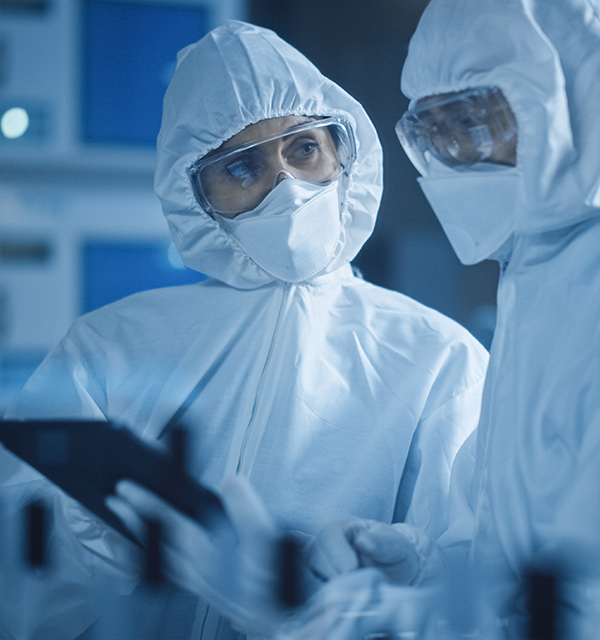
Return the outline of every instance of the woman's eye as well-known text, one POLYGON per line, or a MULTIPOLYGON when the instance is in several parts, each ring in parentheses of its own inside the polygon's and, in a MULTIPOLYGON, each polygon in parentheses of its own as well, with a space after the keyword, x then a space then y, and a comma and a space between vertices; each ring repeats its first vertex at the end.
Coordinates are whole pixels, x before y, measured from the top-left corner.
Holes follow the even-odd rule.
POLYGON ((313 140, 308 140, 304 141, 300 141, 295 145, 291 151, 290 156, 298 160, 305 160, 313 158, 318 151, 320 146, 318 142, 313 140))
POLYGON ((304 154, 305 155, 309 155, 313 153, 317 148, 318 146, 315 142, 310 142, 303 145, 302 144, 301 150, 304 154))

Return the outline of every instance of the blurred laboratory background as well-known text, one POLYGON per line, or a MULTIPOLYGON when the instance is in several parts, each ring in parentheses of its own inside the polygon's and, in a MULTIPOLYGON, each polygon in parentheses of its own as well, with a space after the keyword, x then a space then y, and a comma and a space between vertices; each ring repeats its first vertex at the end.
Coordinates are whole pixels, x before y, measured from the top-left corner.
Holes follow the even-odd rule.
POLYGON ((0 0, 0 413, 76 316, 141 289, 196 281, 203 276, 184 268, 174 249, 153 188, 154 145, 160 122, 162 97, 174 68, 176 52, 228 18, 247 20, 275 30, 364 105, 380 133, 385 155, 385 192, 375 232, 354 262, 368 281, 403 292, 459 321, 488 346, 493 332, 498 265, 489 261, 473 267, 463 267, 458 261, 417 184, 417 174, 399 146, 393 127, 408 104, 400 91, 400 74, 410 37, 427 2, 422 0, 301 0, 0 0))

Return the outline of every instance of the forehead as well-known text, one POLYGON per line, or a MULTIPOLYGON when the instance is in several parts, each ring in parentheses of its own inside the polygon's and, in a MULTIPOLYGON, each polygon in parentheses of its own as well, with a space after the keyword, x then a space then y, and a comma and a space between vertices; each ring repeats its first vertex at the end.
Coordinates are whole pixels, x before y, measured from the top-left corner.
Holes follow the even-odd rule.
POLYGON ((451 100, 466 92, 451 92, 447 93, 437 94, 426 96, 417 100, 415 104, 415 108, 420 109, 428 109, 437 107, 444 104, 446 101, 451 100))
POLYGON ((281 117, 268 119, 249 125, 225 142, 219 147, 219 151, 223 151, 250 142, 283 132, 292 127, 312 120, 313 118, 306 116, 285 116, 281 117))
POLYGON ((491 94, 480 92, 470 89, 459 91, 431 95, 418 99, 408 111, 416 118, 423 123, 438 123, 450 119, 472 117, 477 113, 480 117, 488 112, 495 103, 491 94))
POLYGON ((466 108, 472 108, 475 104, 472 99, 471 91, 464 91, 445 93, 426 96, 417 100, 411 110, 421 118, 434 117, 442 117, 446 114, 450 114, 457 110, 463 110, 466 108))

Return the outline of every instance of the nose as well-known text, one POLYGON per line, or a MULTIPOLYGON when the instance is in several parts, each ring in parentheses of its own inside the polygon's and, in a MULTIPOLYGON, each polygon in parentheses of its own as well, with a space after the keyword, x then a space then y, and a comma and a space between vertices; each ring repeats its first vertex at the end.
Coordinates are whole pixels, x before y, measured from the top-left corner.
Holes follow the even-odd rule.
POLYGON ((283 169, 279 169, 276 173, 273 183, 271 188, 273 189, 274 188, 281 183, 284 179, 289 178, 293 178, 293 177, 287 170, 283 169))

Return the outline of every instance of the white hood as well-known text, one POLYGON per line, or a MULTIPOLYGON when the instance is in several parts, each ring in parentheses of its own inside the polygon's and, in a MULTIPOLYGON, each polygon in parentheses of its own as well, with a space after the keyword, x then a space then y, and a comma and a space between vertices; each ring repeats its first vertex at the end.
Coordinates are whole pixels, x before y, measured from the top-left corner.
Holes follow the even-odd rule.
MULTIPOLYGON (((411 99, 483 85, 500 87, 511 105, 519 125, 517 165, 520 176, 517 191, 515 233, 525 234, 565 227, 596 214, 600 204, 600 4, 595 0, 432 0, 424 12, 410 45, 402 76, 402 92, 411 99)), ((482 202, 481 215, 486 215, 486 205, 482 202)))
POLYGON ((176 246, 186 266, 238 288, 252 288, 275 280, 261 268, 237 245, 223 228, 201 208, 195 199, 186 171, 190 165, 250 124, 270 118, 292 115, 341 115, 351 123, 356 140, 357 156, 347 186, 347 193, 342 194, 341 232, 335 258, 322 273, 333 271, 354 258, 373 230, 382 192, 382 151, 375 129, 361 105, 333 82, 326 78, 305 57, 270 30, 237 21, 228 21, 179 53, 177 68, 165 96, 162 124, 158 139, 155 185, 176 246))

